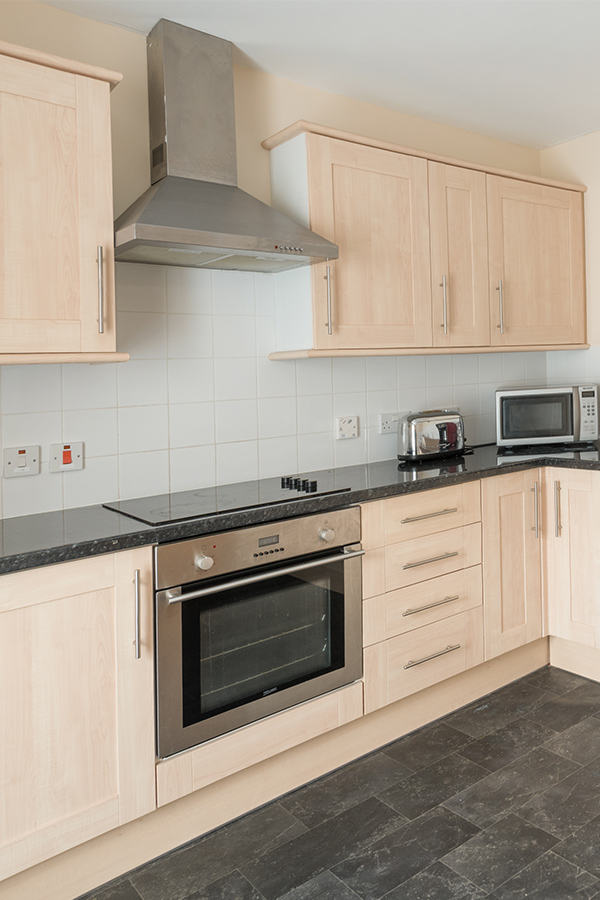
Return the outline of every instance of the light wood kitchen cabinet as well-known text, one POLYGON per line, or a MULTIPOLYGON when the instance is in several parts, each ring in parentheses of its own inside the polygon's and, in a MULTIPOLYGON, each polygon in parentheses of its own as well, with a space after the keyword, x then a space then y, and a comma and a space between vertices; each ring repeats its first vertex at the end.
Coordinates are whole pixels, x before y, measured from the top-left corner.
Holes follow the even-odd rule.
POLYGON ((485 638, 485 658, 489 659, 519 647, 542 636, 541 549, 541 493, 540 470, 535 470, 493 476, 482 480, 483 567, 485 638))
POLYGON ((273 204, 339 245, 339 259, 312 266, 310 274, 299 270, 281 274, 276 283, 277 343, 272 359, 319 356, 471 352, 586 347, 582 186, 546 183, 540 178, 490 169, 299 121, 262 144, 271 152, 273 204))
POLYGON ((110 118, 110 89, 122 79, 119 74, 0 42, 0 167, 2 258, 0 282, 0 364, 17 363, 127 360, 128 354, 116 354, 110 118))
POLYGON ((152 562, 150 546, 1 576, 0 581, 0 708, 2 727, 0 734, 0 880, 155 809, 155 781, 152 610, 152 562), (137 613, 139 617, 139 652, 135 642, 137 613), (136 608, 135 570, 139 573, 138 603, 136 608))
POLYGON ((486 175, 482 172, 429 161, 429 204, 430 210, 433 347, 482 347, 489 344, 489 308, 485 300, 488 290, 486 175))
POLYGON ((600 646, 599 595, 600 575, 600 528, 598 517, 600 506, 600 472, 580 471, 558 468, 546 468, 543 473, 544 493, 544 514, 543 569, 547 607, 547 633, 576 643, 594 647, 600 646))
POLYGON ((488 174, 487 179, 491 332, 491 344, 499 348, 520 345, 577 344, 585 341, 586 321, 584 282, 583 202, 581 193, 488 174))

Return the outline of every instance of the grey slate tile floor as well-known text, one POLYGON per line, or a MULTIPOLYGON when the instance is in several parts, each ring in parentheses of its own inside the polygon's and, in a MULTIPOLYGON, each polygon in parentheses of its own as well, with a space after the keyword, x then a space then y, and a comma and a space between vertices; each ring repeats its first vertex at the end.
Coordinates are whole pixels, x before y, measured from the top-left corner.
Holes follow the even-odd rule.
POLYGON ((448 716, 85 895, 81 900, 379 900, 594 900, 600 900, 600 684, 548 666, 448 716))

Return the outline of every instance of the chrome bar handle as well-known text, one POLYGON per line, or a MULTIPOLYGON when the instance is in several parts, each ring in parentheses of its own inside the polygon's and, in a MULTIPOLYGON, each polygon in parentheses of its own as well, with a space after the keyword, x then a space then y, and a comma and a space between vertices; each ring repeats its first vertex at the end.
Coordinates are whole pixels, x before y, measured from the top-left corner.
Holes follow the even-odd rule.
POLYGON ((135 612, 135 637, 134 641, 135 647, 135 658, 140 660, 141 654, 140 621, 141 610, 140 593, 140 570, 136 568, 134 575, 135 612))
POLYGON ((448 559, 459 555, 459 551, 454 551, 452 552, 448 552, 438 556, 419 561, 406 564, 402 566, 403 570, 404 570, 424 565, 431 563, 448 559))
POLYGON ((403 617, 407 616, 431 609, 459 599, 460 595, 453 596, 447 596, 442 599, 420 607, 412 609, 406 609, 402 614, 403 617))
POLYGON ((404 669, 408 669, 415 666, 419 665, 461 648, 460 644, 455 645, 447 645, 446 648, 431 655, 418 660, 413 661, 409 660, 407 664, 404 665, 404 669))
POLYGON ((500 328, 500 333, 504 335, 504 317, 503 300, 503 296, 502 279, 498 279, 498 287, 495 289, 499 291, 499 302, 500 324, 495 327, 500 328))
POLYGON ((100 334, 104 334, 104 270, 103 247, 98 245, 97 250, 98 276, 98 330, 100 334))
POLYGON ((412 517, 405 518, 401 520, 401 524, 406 524, 434 517, 440 516, 457 512, 458 508, 448 508, 437 511, 430 513, 412 517))
POLYGON ((561 486, 559 481, 555 481, 554 484, 555 517, 555 537, 560 537, 562 531, 560 498, 561 486))
POLYGON ((445 336, 448 332, 447 309, 447 294, 446 275, 443 275, 443 279, 440 285, 443 289, 443 322, 442 326, 445 336))
POLYGON ((223 582, 183 594, 180 587, 165 590, 156 594, 158 600, 166 599, 169 605, 178 603, 234 588, 242 587, 251 584, 327 564, 363 556, 366 550, 361 550, 345 552, 332 556, 273 570, 242 578, 235 579, 228 582, 223 582))
POLYGON ((328 332, 328 335, 332 335, 332 308, 331 285, 331 267, 327 265, 325 279, 327 282, 327 320, 326 324, 328 332))
POLYGON ((535 539, 539 538, 539 515, 538 488, 538 484, 537 479, 534 483, 534 487, 530 490, 534 493, 534 525, 531 530, 535 531, 535 539))

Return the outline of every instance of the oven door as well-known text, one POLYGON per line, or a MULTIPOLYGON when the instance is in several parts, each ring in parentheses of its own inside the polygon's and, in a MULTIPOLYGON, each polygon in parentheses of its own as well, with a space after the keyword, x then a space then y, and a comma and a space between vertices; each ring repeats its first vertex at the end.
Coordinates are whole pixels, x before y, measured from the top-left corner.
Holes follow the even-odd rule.
POLYGON ((161 591, 156 596, 157 674, 157 728, 158 756, 163 758, 361 678, 362 674, 361 593, 361 557, 364 553, 358 545, 308 559, 298 559, 243 573, 161 591))
POLYGON ((497 445, 523 445, 541 443, 572 443, 575 439, 577 422, 573 390, 558 389, 536 392, 512 393, 508 392, 497 395, 497 445))

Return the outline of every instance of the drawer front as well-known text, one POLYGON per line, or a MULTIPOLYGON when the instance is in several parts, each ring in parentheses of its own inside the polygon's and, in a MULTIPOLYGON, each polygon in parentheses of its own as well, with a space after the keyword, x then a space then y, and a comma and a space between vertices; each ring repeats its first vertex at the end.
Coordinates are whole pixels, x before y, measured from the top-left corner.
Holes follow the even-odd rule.
POLYGON ((475 523, 464 527, 437 534, 398 543, 385 547, 384 564, 385 592, 390 591, 481 563, 481 523, 475 523))
POLYGON ((390 499, 385 501, 385 544, 394 543, 445 531, 476 522, 481 520, 480 489, 479 481, 439 489, 420 492, 390 499))
POLYGON ((482 605, 482 567, 478 565, 367 599, 363 602, 363 642, 365 646, 405 633, 476 607, 482 605))
POLYGON ((483 616, 481 606, 460 614, 365 648, 364 654, 365 714, 453 676, 483 662, 483 616))

